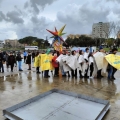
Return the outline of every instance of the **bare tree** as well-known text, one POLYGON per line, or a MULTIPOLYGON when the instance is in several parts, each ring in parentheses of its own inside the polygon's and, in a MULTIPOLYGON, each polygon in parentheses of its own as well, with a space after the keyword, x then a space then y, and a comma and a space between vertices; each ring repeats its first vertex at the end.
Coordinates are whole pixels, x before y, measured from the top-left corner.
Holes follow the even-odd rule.
POLYGON ((107 24, 107 28, 109 29, 105 29, 103 30, 105 34, 106 39, 110 38, 111 35, 114 27, 115 27, 115 23, 114 22, 110 22, 107 24))
POLYGON ((120 24, 119 26, 120 22, 116 22, 115 24, 114 22, 113 32, 114 38, 117 38, 118 33, 120 30, 120 24))
POLYGON ((109 29, 105 29, 103 30, 105 34, 106 39, 110 38, 112 35, 114 39, 116 38, 118 33, 120 30, 120 22, 110 22, 107 24, 107 28, 109 29))

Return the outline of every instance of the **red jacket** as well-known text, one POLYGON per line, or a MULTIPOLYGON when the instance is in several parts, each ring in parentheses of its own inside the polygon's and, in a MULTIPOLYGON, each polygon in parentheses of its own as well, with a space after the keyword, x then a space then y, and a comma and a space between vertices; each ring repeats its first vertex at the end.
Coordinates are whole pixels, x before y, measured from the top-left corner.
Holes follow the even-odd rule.
POLYGON ((56 62, 57 57, 55 55, 52 60, 52 63, 53 67, 59 67, 59 64, 60 63, 56 62))

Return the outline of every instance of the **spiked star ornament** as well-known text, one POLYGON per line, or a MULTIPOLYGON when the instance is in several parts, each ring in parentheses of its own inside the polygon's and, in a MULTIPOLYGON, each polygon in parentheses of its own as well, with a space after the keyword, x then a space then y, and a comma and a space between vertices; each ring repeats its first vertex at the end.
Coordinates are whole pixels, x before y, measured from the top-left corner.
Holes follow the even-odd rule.
POLYGON ((60 44, 62 40, 62 42, 64 42, 63 38, 61 36, 65 34, 66 33, 62 33, 66 25, 65 25, 58 31, 55 26, 55 31, 53 31, 55 32, 45 29, 53 35, 51 38, 54 38, 53 43, 54 43, 57 39, 60 44))

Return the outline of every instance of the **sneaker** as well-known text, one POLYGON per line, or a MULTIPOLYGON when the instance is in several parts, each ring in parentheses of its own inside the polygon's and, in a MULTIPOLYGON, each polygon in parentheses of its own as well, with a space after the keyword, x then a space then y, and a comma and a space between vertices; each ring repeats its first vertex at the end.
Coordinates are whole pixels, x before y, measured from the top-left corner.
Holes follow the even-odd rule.
POLYGON ((32 69, 27 69, 30 70, 32 69))
POLYGON ((20 70, 18 71, 22 71, 24 70, 20 70))

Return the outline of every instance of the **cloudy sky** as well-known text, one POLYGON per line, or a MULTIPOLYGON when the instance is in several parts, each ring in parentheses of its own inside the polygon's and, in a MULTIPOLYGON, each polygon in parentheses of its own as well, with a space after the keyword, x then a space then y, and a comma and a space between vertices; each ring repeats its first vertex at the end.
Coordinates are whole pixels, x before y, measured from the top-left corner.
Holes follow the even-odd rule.
POLYGON ((120 19, 120 0, 83 0, 85 1, 79 0, 0 0, 0 40, 9 39, 19 39, 28 36, 33 36, 45 39, 47 35, 49 39, 50 35, 51 36, 45 29, 54 30, 55 25, 59 30, 63 25, 67 24, 66 25, 66 27, 64 31, 68 34, 64 35, 64 39, 67 35, 72 34, 91 34, 92 30, 92 24, 98 22, 119 21, 120 19))

